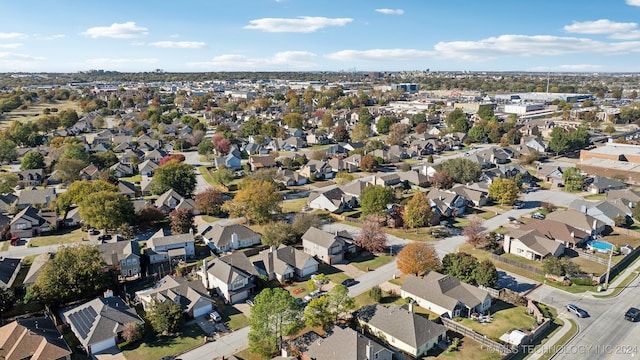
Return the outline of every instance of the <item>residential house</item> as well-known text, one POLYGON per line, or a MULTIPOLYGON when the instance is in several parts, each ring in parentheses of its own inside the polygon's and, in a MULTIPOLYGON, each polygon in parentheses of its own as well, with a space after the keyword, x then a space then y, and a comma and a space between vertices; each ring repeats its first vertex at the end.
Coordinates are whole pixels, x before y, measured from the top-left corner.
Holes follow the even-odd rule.
POLYGON ((119 163, 125 164, 129 164, 140 163, 144 158, 144 152, 140 150, 136 149, 127 149, 119 158, 119 163))
POLYGON ((475 313, 484 313, 489 310, 491 303, 491 297, 488 292, 472 285, 462 282, 455 278, 449 275, 445 275, 432 271, 421 278, 411 274, 407 276, 401 288, 401 298, 407 298, 408 297, 412 299, 420 306, 439 315, 447 314, 450 318, 461 317, 468 317, 475 313))
POLYGON ((318 272, 318 267, 319 263, 311 256, 290 246, 281 245, 278 249, 274 247, 260 252, 252 261, 258 273, 265 276, 270 280, 276 279, 281 282, 294 279, 303 280, 318 272))
POLYGON ((22 185, 25 188, 37 186, 41 186, 44 180, 44 174, 43 169, 32 169, 20 171, 16 173, 18 177, 18 184, 22 185))
POLYGON ((0 214, 7 212, 14 204, 17 204, 19 197, 11 193, 7 193, 9 194, 0 194, 0 214))
POLYGON ((403 182, 417 186, 425 188, 429 186, 429 182, 428 177, 417 171, 411 170, 409 171, 401 171, 397 172, 399 179, 403 182))
POLYGON ((139 245, 137 241, 119 241, 112 243, 103 243, 98 245, 98 251, 108 267, 112 268, 118 271, 123 279, 138 278, 141 274, 141 266, 139 245))
POLYGON ((59 223, 61 227, 67 228, 71 228, 79 226, 82 224, 82 219, 80 215, 79 207, 74 207, 66 212, 66 217, 63 213, 60 219, 58 219, 58 223, 59 223))
MULTIPOLYGON (((356 163, 359 164, 359 162, 350 162, 346 159, 338 158, 332 158, 328 160, 329 167, 330 165, 333 172, 337 173, 343 171, 350 172, 348 173, 359 171, 359 165, 356 165, 356 163)), ((356 155, 359 156, 361 155, 356 155)))
POLYGON ((137 193, 137 191, 136 186, 132 183, 127 181, 119 180, 117 185, 120 193, 130 199, 135 198, 137 193))
POLYGON ((139 164, 138 165, 138 173, 143 176, 152 177, 155 171, 158 167, 158 163, 155 162, 151 160, 146 160, 139 164))
POLYGON ((371 186, 371 182, 361 181, 357 179, 346 184, 339 186, 339 187, 345 195, 358 199, 361 195, 363 191, 366 187, 371 186))
POLYGON ((468 185, 456 185, 450 190, 459 195, 463 198, 467 200, 467 204, 472 206, 481 207, 487 204, 488 198, 488 191, 482 190, 478 188, 471 187, 468 185))
POLYGON ((304 175, 297 172, 289 169, 279 168, 276 173, 274 180, 283 184, 288 187, 291 186, 300 186, 306 184, 308 180, 304 175))
POLYGON ((153 148, 153 149, 144 153, 144 160, 150 160, 155 163, 159 164, 162 159, 168 155, 167 152, 166 152, 161 149, 157 148, 153 148))
POLYGON ((621 201, 616 202, 608 200, 604 200, 595 204, 585 201, 577 200, 569 204, 569 206, 574 209, 579 210, 603 222, 612 228, 616 223, 618 217, 626 218, 627 222, 631 221, 632 211, 633 204, 626 204, 619 202, 621 201))
POLYGON ((383 149, 378 149, 371 152, 373 156, 377 158, 377 157, 382 158, 385 163, 396 163, 402 161, 401 157, 397 154, 383 149))
MULTIPOLYGON (((632 189, 627 188, 620 190, 611 190, 607 191, 607 199, 624 199, 630 202, 636 203, 640 201, 640 193, 632 189)), ((1 200, 1 195, 0 198, 1 200)))
POLYGON ((523 136, 521 139, 521 144, 527 146, 527 147, 537 151, 541 154, 543 154, 548 151, 549 147, 549 143, 538 136, 523 136))
POLYGON ((28 206, 15 215, 9 224, 12 236, 29 238, 41 234, 41 233, 51 231, 55 225, 55 220, 52 222, 44 216, 42 212, 34 207, 28 206))
POLYGON ((331 179, 335 176, 332 166, 328 162, 320 160, 310 160, 297 172, 301 175, 309 179, 331 179))
POLYGON ((547 237, 544 233, 534 228, 526 230, 520 229, 509 229, 505 235, 503 243, 503 248, 506 253, 517 255, 532 260, 541 260, 549 256, 559 257, 564 254, 565 247, 562 242, 556 241, 552 238, 547 237))
POLYGON ((584 212, 573 209, 569 209, 564 211, 558 210, 549 213, 546 218, 548 220, 554 220, 568 225, 583 231, 593 236, 599 235, 606 230, 607 224, 600 220, 584 212))
POLYGON ((272 168, 277 166, 274 157, 267 155, 262 156, 253 156, 249 157, 248 163, 251 171, 254 172, 261 169, 267 169, 272 168))
POLYGON ((436 323, 414 312, 414 302, 408 304, 403 306, 394 305, 387 307, 378 304, 365 307, 357 311, 356 317, 360 325, 367 328, 368 332, 375 335, 385 343, 405 354, 407 354, 414 358, 419 358, 424 355, 431 349, 436 348, 438 344, 446 342, 446 338, 447 329, 442 325, 436 323))
POLYGON ((214 309, 214 301, 207 295, 208 291, 200 281, 188 281, 186 278, 167 275, 160 280, 153 288, 137 291, 135 298, 142 304, 143 309, 147 310, 151 304, 167 301, 171 301, 181 306, 184 314, 190 318, 194 318, 208 314, 214 309))
POLYGON ((195 255, 195 244, 193 234, 185 234, 165 236, 163 234, 158 234, 151 237, 147 242, 147 248, 155 253, 154 258, 150 258, 150 262, 152 263, 164 261, 185 261, 194 257, 195 255))
POLYGON ((356 253, 356 247, 353 239, 349 233, 345 231, 333 233, 326 232, 315 227, 310 227, 302 236, 302 241, 304 252, 328 264, 333 264, 342 262, 345 258, 346 253, 356 253))
POLYGON ((241 158, 236 154, 231 152, 225 156, 219 157, 214 158, 214 164, 218 170, 223 164, 227 169, 236 170, 242 169, 241 158))
POLYGON ((0 358, 9 360, 16 359, 43 360, 71 360, 72 351, 50 317, 45 316, 43 317, 19 318, 1 327, 0 328, 0 358))
POLYGON ((540 220, 531 218, 527 223, 520 226, 519 229, 524 231, 529 230, 536 229, 547 238, 563 244, 565 248, 575 248, 581 244, 582 244, 591 238, 591 234, 567 224, 557 221, 548 219, 540 220))
POLYGON ((34 258, 30 267, 23 281, 23 286, 27 287, 31 285, 35 282, 42 270, 46 263, 53 258, 54 254, 47 252, 48 253, 43 253, 39 255, 34 258))
POLYGON ((328 190, 315 191, 311 191, 306 204, 311 208, 324 210, 336 213, 342 212, 352 208, 356 205, 356 197, 348 195, 339 187, 335 187, 328 190))
POLYGON ((95 354, 114 347, 122 340, 122 333, 126 324, 133 323, 143 325, 144 321, 138 316, 134 309, 128 306, 123 300, 115 296, 109 290, 104 297, 100 297, 83 304, 62 310, 60 316, 63 322, 68 325, 85 350, 89 354, 95 354))
POLYGON ((433 188, 427 193, 427 197, 430 201, 433 208, 437 209, 442 216, 458 216, 465 213, 468 202, 467 200, 455 192, 447 190, 442 190, 433 188))
POLYGON ((201 234, 204 242, 209 245, 212 249, 218 252, 225 252, 254 246, 261 244, 261 235, 242 224, 234 224, 226 225, 214 224, 207 227, 201 234))
POLYGON ((46 188, 39 190, 22 190, 19 195, 18 202, 18 208, 23 209, 29 206, 35 206, 44 209, 50 208, 52 204, 57 198, 55 188, 46 188))
POLYGON ((387 187, 393 187, 401 184, 401 180, 400 176, 396 173, 382 173, 378 172, 372 176, 369 182, 373 185, 377 185, 387 187))
POLYGON ((592 179, 587 187, 587 191, 588 191, 594 194, 604 193, 613 190, 621 190, 626 188, 628 186, 623 182, 598 175, 594 175, 592 179))
POLYGON ((237 252, 232 254, 209 261, 205 259, 201 269, 198 274, 202 280, 203 286, 208 289, 213 289, 229 303, 233 304, 243 301, 248 298, 255 287, 252 279, 259 274, 254 268, 251 262, 243 252, 237 252))
POLYGON ((167 214, 174 210, 179 209, 188 209, 193 211, 195 208, 195 204, 193 200, 183 196, 173 189, 169 189, 164 193, 159 196, 154 203, 155 206, 167 214))
POLYGON ((134 168, 133 164, 125 164, 121 162, 118 162, 109 168, 113 173, 116 178, 120 178, 130 176, 134 174, 134 168))
POLYGON ((20 270, 21 264, 21 259, 17 258, 11 258, 2 256, 0 259, 0 289, 4 289, 12 287, 17 276, 20 270))
POLYGON ((95 165, 91 164, 90 164, 84 168, 80 171, 79 177, 81 180, 85 180, 89 181, 97 179, 100 177, 100 170, 95 165))
POLYGON ((306 351, 303 352, 301 356, 303 360, 326 360, 347 359, 370 360, 391 360, 393 357, 393 352, 389 349, 366 336, 350 328, 342 328, 337 326, 332 328, 327 337, 323 339, 311 342, 305 347, 306 351))
POLYGON ((512 153, 507 152, 507 148, 494 147, 478 151, 475 154, 491 164, 496 165, 501 164, 505 164, 511 162, 512 153))
POLYGON ((566 170, 566 167, 554 166, 543 166, 541 165, 536 168, 536 177, 544 180, 544 181, 553 185, 564 184, 563 172, 566 170))

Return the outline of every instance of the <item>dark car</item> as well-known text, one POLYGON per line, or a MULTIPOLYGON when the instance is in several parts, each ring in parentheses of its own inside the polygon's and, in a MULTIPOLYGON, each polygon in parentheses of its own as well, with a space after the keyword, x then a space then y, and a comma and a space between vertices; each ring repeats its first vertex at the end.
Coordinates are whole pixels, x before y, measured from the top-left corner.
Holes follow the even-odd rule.
POLYGON ((584 310, 573 304, 568 304, 567 306, 567 310, 572 313, 581 318, 585 318, 589 316, 587 312, 584 310))
POLYGON ((632 307, 628 309, 624 316, 625 320, 627 320, 633 322, 638 321, 638 320, 640 317, 640 309, 634 308, 632 307))
POLYGON ((356 284, 358 282, 354 279, 351 278, 344 280, 342 283, 343 286, 348 287, 356 284))
POLYGON ((98 240, 103 241, 110 240, 112 239, 112 235, 106 234, 100 236, 99 235, 98 240))
POLYGON ((99 233, 101 232, 96 229, 89 229, 88 232, 89 235, 96 235, 101 234, 99 233))

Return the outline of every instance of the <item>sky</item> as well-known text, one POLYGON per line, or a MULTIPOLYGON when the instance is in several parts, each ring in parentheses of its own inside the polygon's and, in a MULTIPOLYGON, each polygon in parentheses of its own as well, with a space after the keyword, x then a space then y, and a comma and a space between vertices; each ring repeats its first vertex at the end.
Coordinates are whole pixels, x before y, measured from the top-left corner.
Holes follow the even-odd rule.
POLYGON ((98 69, 128 72, 163 70, 169 72, 274 71, 476 71, 597 72, 640 72, 640 0, 385 0, 183 0, 177 1, 151 0, 0 0, 0 72, 72 72, 98 69))

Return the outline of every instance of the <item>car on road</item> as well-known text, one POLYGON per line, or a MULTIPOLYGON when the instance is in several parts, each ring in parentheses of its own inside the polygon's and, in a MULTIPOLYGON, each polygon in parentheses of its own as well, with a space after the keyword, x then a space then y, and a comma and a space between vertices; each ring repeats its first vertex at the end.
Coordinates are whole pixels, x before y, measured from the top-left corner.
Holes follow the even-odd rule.
POLYGON ((568 304, 567 306, 567 310, 580 318, 585 318, 589 316, 587 312, 579 307, 573 304, 568 304))
POLYGON ((218 322, 222 320, 222 318, 220 314, 216 311, 212 311, 214 312, 210 313, 210 317, 214 322, 218 322))
POLYGON ((508 217, 508 219, 510 222, 514 222, 518 220, 514 217, 508 217))
POLYGON ((345 279, 342 283, 343 286, 348 287, 356 284, 357 282, 356 280, 352 278, 345 279))
POLYGON ((639 309, 632 307, 626 311, 626 312, 624 316, 625 320, 626 320, 633 322, 637 322, 640 317, 640 309, 639 309))
POLYGON ((515 202, 513 206, 513 209, 520 209, 524 208, 524 203, 522 202, 515 202))
POLYGON ((14 246, 18 245, 20 241, 20 237, 14 236, 10 239, 10 245, 14 246))

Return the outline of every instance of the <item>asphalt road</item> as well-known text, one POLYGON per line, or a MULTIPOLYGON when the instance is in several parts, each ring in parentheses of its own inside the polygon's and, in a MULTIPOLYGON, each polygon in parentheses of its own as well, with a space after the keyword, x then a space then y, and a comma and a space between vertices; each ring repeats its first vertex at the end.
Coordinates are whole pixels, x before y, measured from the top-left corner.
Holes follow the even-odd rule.
POLYGON ((217 359, 223 356, 231 356, 239 351, 248 347, 248 334, 251 327, 247 326, 215 340, 181 355, 176 358, 186 360, 202 360, 217 359))
POLYGON ((190 164, 194 166, 196 171, 196 188, 194 193, 198 194, 206 190, 211 187, 203 178, 198 167, 204 165, 200 161, 200 156, 197 151, 191 151, 189 152, 181 152, 180 154, 185 155, 185 163, 190 164))

